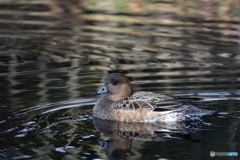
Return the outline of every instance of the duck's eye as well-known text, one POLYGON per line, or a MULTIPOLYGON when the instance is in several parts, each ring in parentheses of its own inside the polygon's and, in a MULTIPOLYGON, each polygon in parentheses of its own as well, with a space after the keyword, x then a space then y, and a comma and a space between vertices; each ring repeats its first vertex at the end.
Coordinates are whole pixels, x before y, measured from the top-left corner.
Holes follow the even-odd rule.
POLYGON ((118 83, 119 82, 115 80, 111 83, 114 85, 117 85, 118 83))

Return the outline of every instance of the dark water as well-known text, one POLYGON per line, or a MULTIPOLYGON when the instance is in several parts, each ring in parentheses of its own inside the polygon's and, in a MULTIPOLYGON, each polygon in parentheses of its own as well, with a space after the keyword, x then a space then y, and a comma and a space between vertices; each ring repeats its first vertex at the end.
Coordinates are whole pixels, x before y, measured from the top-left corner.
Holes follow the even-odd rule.
MULTIPOLYGON (((0 106, 0 159, 126 159, 144 159, 149 160, 156 159, 212 159, 209 151, 222 152, 239 152, 240 133, 239 129, 240 121, 240 69, 239 11, 238 5, 219 1, 218 4, 202 1, 191 4, 172 1, 133 1, 129 3, 123 0, 115 2, 109 1, 102 2, 96 1, 21 1, 1 1, 0 8, 0 106), (192 103, 199 108, 215 110, 215 114, 204 118, 204 124, 192 125, 188 124, 156 125, 122 124, 98 121, 92 118, 92 109, 98 98, 91 96, 103 83, 105 77, 111 72, 121 72, 132 78, 134 91, 150 91, 158 93, 182 96, 198 96, 204 99, 192 103), (227 8, 223 14, 220 8, 224 4, 227 8)), ((213 159, 238 159, 239 157, 216 157, 213 159)))

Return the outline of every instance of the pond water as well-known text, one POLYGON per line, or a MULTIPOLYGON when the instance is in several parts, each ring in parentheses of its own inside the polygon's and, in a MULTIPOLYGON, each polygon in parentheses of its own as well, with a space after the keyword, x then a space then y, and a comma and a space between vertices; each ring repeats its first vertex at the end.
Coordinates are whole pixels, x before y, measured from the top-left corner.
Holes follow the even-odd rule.
MULTIPOLYGON (((30 1, 21 0, 17 1, 0 1, 0 88, 0 159, 139 159, 143 160, 184 159, 212 159, 209 152, 235 152, 240 153, 240 63, 240 21, 238 17, 239 11, 234 4, 224 4, 224 1, 214 2, 199 1, 194 4, 177 2, 169 0, 163 1, 149 1, 137 0, 130 3, 123 0, 115 2, 108 0, 103 2, 99 1, 56 1, 38 0, 30 1), (92 97, 92 93, 103 85, 105 76, 113 72, 121 72, 131 78, 134 91, 149 91, 158 93, 183 97, 187 96, 203 98, 201 100, 192 102, 196 107, 217 111, 212 115, 204 117, 202 122, 191 124, 131 124, 103 121, 92 118, 92 109, 99 97, 92 97), (226 14, 229 10, 236 11, 232 14, 223 15, 217 6, 227 5, 226 14)), ((239 156, 230 158, 239 160, 239 156)), ((229 157, 214 157, 218 159, 229 157)))

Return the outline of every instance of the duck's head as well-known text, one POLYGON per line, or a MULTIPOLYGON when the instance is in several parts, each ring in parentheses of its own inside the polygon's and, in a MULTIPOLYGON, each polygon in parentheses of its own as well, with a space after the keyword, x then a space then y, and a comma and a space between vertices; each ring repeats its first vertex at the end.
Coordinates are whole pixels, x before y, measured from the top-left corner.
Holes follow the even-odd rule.
POLYGON ((102 94, 107 93, 109 93, 115 96, 122 97, 120 98, 125 98, 129 97, 132 93, 132 89, 131 82, 128 77, 120 73, 111 73, 105 80, 105 86, 104 86, 98 90, 98 91, 93 94, 93 96, 102 94))

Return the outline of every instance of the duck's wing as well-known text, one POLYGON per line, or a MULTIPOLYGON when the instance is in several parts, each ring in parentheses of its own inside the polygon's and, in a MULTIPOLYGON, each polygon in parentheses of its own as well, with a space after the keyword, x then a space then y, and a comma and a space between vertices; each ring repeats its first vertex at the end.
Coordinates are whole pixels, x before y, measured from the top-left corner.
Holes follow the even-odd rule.
POLYGON ((113 107, 116 109, 131 110, 136 110, 142 108, 149 109, 150 111, 161 112, 167 112, 165 113, 171 112, 175 110, 184 103, 172 97, 164 95, 159 94, 155 94, 151 92, 138 92, 136 93, 135 93, 130 97, 122 99, 114 103, 113 107))
POLYGON ((197 108, 190 104, 185 101, 187 99, 182 100, 182 98, 176 98, 164 95, 159 94, 155 94, 151 92, 137 92, 130 97, 123 99, 120 100, 114 103, 113 107, 116 109, 129 110, 135 110, 143 108, 148 109, 153 112, 162 112, 162 114, 165 114, 173 112, 177 112, 182 113, 182 114, 191 116, 192 115, 197 115, 199 116, 206 115, 214 113, 214 111, 210 110, 206 110, 197 108))

